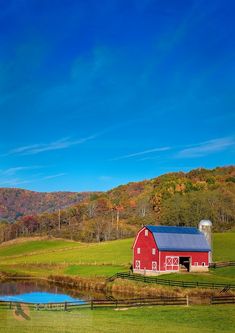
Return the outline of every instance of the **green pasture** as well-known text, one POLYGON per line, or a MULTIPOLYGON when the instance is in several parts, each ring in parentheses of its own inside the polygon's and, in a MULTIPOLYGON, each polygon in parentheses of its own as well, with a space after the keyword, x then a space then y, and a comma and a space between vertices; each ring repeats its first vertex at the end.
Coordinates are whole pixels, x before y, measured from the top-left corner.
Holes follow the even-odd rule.
POLYGON ((119 272, 123 270, 123 266, 105 265, 101 266, 97 265, 73 265, 69 266, 64 270, 64 274, 68 275, 72 275, 76 276, 77 275, 87 277, 85 276, 94 277, 111 276, 115 274, 117 272, 119 272))
POLYGON ((213 261, 235 261, 235 232, 228 232, 224 233, 217 233, 213 235, 213 261))
POLYGON ((210 271, 205 273, 183 273, 179 274, 175 273, 167 274, 162 275, 161 278, 170 280, 181 281, 187 281, 191 282, 196 281, 201 282, 218 283, 231 284, 235 284, 235 267, 225 267, 227 268, 210 269, 210 271))
POLYGON ((66 312, 60 311, 37 311, 32 309, 27 315, 27 319, 22 319, 20 315, 15 315, 15 309, 0 310, 0 331, 6 333, 32 333, 30 332, 39 333, 78 333, 76 332, 97 333, 121 333, 130 332, 141 333, 146 332, 173 333, 199 333, 209 333, 234 332, 235 322, 235 305, 227 305, 225 306, 196 306, 192 307, 178 306, 177 307, 167 306, 161 307, 157 306, 153 307, 131 308, 122 310, 108 309, 93 309, 95 310, 86 309, 74 310, 66 312))
MULTIPOLYGON (((91 264, 107 264, 127 266, 131 261, 132 252, 131 248, 133 240, 131 239, 125 239, 123 240, 111 241, 107 242, 83 244, 77 242, 78 246, 70 247, 70 242, 64 241, 62 250, 53 245, 49 248, 37 250, 36 245, 32 244, 31 251, 22 254, 21 250, 17 254, 5 256, 7 249, 5 246, 3 256, 0 250, 0 257, 1 263, 15 264, 32 263, 40 263, 44 264, 49 263, 54 263, 91 264)), ((15 246, 18 248, 19 244, 15 245, 9 245, 9 250, 15 252, 15 246)))
MULTIPOLYGON (((52 274, 91 277, 107 277, 121 271, 127 271, 132 259, 132 249, 133 239, 128 239, 97 243, 86 244, 86 243, 73 242, 66 240, 34 240, 25 241, 21 243, 20 239, 16 244, 0 245, 0 270, 15 273, 26 274, 34 276, 47 276, 52 274)), ((235 283, 235 267, 229 267, 227 268, 211 269, 209 273, 197 274, 199 273, 189 274, 171 274, 163 275, 162 278, 176 280, 227 283, 235 283)), ((235 261, 235 233, 218 233, 213 235, 213 259, 216 261, 226 261, 231 260, 235 261)))
POLYGON ((44 252, 48 250, 56 250, 70 248, 74 248, 79 247, 81 243, 63 240, 30 240, 28 241, 16 242, 16 244, 5 245, 4 242, 0 247, 0 257, 9 257, 14 256, 25 255, 36 252, 40 251, 44 252))

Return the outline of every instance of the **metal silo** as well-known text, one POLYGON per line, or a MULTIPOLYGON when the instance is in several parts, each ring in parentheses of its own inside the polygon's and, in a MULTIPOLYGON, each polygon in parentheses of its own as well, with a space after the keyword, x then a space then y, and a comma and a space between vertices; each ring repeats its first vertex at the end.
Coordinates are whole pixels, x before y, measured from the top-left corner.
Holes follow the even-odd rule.
POLYGON ((209 254, 209 263, 212 263, 212 222, 209 220, 201 220, 199 223, 199 230, 204 233, 205 236, 211 248, 211 250, 209 254))

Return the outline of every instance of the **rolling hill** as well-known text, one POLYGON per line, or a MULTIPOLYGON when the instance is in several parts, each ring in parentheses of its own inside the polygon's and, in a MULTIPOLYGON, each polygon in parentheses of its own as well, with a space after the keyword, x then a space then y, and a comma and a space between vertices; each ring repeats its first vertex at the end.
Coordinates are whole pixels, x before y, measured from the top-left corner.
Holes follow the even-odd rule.
MULTIPOLYGON (((0 245, 0 271, 12 272, 34 276, 46 276, 53 274, 87 277, 107 277, 121 271, 128 271, 132 258, 132 250, 133 238, 91 244, 60 239, 46 238, 33 238, 31 239, 20 239, 8 242, 0 245)), ((207 282, 235 283, 235 267, 225 267, 227 268, 211 269, 209 273, 200 273, 175 274, 163 275, 167 279, 191 281, 195 280, 207 282)), ((213 237, 213 261, 234 261, 235 257, 235 233, 229 232, 225 233, 215 233, 213 237)))
POLYGON ((138 182, 134 182, 119 186, 107 192, 87 193, 71 193, 67 192, 47 193, 39 193, 21 190, 1 189, 0 202, 1 217, 19 217, 15 224, 0 224, 0 242, 5 241, 19 237, 36 235, 41 236, 47 235, 88 242, 98 242, 122 238, 132 237, 143 224, 155 224, 197 226, 200 219, 211 219, 215 231, 223 231, 235 228, 235 165, 226 167, 218 167, 211 170, 199 168, 186 173, 182 172, 164 174, 155 178, 138 182), (55 210, 61 209, 60 214, 55 210))
POLYGON ((10 221, 14 221, 21 216, 28 215, 32 215, 41 213, 46 212, 52 212, 65 207, 70 206, 79 202, 86 198, 91 194, 87 193, 65 192, 52 192, 50 193, 36 192, 22 189, 12 188, 0 188, 0 219, 5 219, 10 221))

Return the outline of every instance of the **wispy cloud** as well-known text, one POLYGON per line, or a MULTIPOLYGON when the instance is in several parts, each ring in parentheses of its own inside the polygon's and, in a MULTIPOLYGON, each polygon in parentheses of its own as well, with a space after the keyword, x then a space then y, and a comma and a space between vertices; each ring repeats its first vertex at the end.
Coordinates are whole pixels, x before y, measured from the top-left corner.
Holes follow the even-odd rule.
MULTIPOLYGON (((155 157, 148 157, 140 158, 139 161, 154 160, 158 160, 162 157, 158 156, 153 156, 155 157)), ((162 159, 161 160, 162 162, 162 159)))
POLYGON ((121 159, 126 159, 139 156, 148 154, 156 152, 161 152, 166 151, 171 149, 171 147, 157 147, 159 148, 150 149, 143 151, 129 154, 121 156, 111 159, 112 161, 123 160, 121 159))
POLYGON ((40 178, 35 175, 34 174, 33 178, 26 180, 18 178, 17 177, 13 178, 0 179, 0 186, 3 187, 17 187, 20 185, 31 183, 37 183, 46 180, 48 180, 60 177, 67 175, 67 173, 58 173, 56 174, 51 175, 40 177, 40 178))
POLYGON ((220 138, 207 141, 193 145, 193 147, 187 148, 180 151, 177 155, 177 157, 184 158, 198 157, 202 157, 210 154, 213 153, 226 150, 230 147, 235 146, 235 139, 231 137, 226 137, 224 138, 220 138))
POLYGON ((22 180, 18 178, 11 178, 13 179, 8 179, 1 181, 0 179, 0 186, 3 187, 18 187, 16 186, 21 185, 31 183, 31 181, 27 180, 22 180))
POLYGON ((17 167, 14 167, 4 170, 1 171, 2 174, 6 176, 12 176, 19 172, 24 171, 37 169, 43 167, 41 166, 21 166, 17 167))
POLYGON ((43 177, 42 180, 46 180, 55 178, 60 177, 67 175, 66 173, 59 173, 57 174, 51 175, 43 177))
POLYGON ((90 136, 76 140, 71 140, 71 138, 67 137, 68 138, 63 138, 59 140, 53 142, 47 143, 43 143, 25 146, 19 147, 9 151, 6 155, 32 155, 48 151, 50 151, 69 148, 69 147, 81 144, 93 139, 97 137, 98 135, 99 134, 95 134, 90 136))
POLYGON ((112 177, 110 176, 101 176, 98 178, 100 181, 104 181, 104 182, 112 180, 112 177))

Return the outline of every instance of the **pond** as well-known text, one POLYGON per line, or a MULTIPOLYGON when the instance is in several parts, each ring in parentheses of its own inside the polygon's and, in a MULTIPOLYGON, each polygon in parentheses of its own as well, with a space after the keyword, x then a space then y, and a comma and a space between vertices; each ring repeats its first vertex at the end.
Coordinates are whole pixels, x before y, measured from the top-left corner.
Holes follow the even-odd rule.
POLYGON ((51 303, 70 302, 74 302, 78 303, 83 304, 92 298, 104 298, 107 296, 100 294, 98 295, 83 291, 76 291, 63 288, 44 282, 40 281, 8 281, 0 284, 0 301, 24 302, 27 303, 37 303, 44 304, 51 303))

